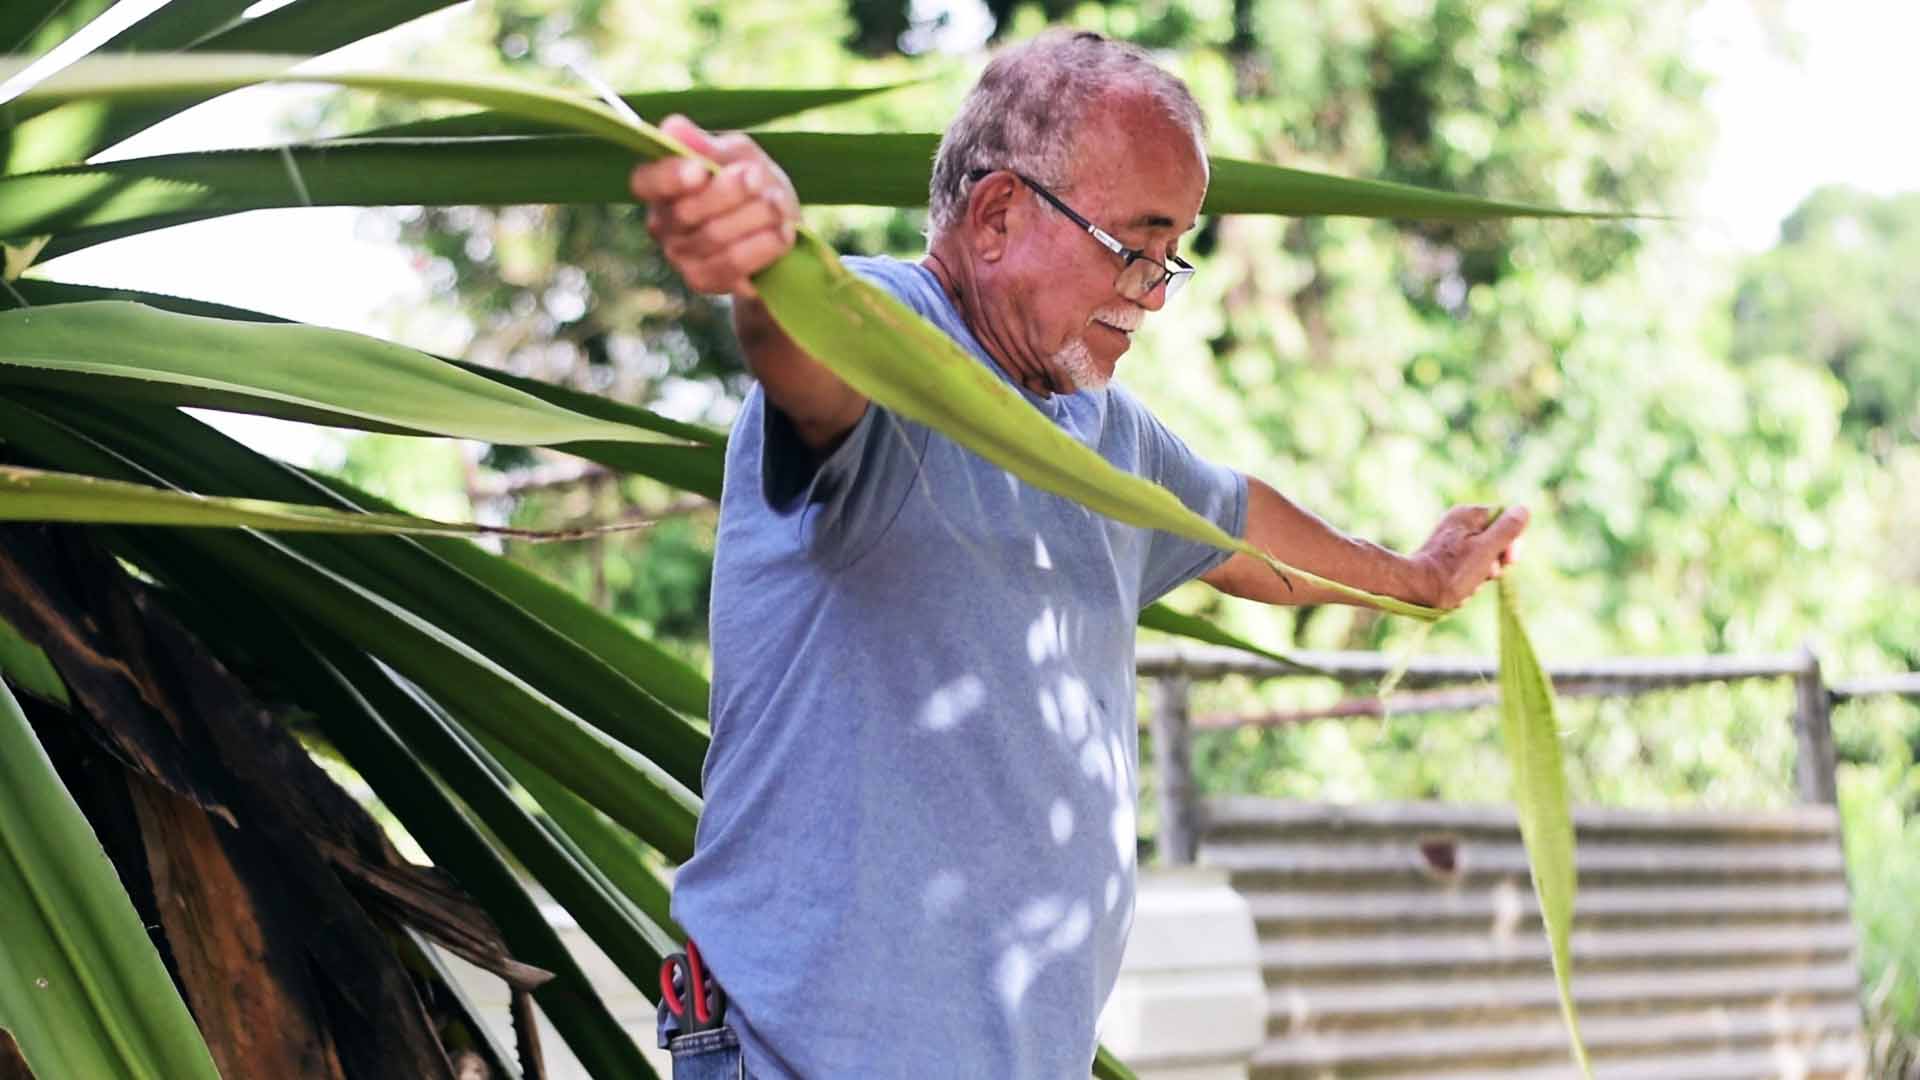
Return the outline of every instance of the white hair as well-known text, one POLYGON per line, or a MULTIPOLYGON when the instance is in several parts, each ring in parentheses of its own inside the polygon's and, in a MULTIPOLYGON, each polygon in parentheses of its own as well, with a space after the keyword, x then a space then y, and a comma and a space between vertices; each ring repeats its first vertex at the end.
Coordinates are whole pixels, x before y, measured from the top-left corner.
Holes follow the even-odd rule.
POLYGON ((1072 185, 1073 152, 1086 125, 1088 106, 1113 93, 1132 91, 1161 106, 1170 119, 1192 133, 1197 150, 1204 153, 1205 118, 1184 81, 1156 66, 1145 50, 1090 31, 1052 30, 1000 53, 989 63, 944 134, 935 158, 930 194, 930 234, 937 237, 960 220, 972 183, 970 173, 1011 168, 1054 190, 1068 190, 1072 185))

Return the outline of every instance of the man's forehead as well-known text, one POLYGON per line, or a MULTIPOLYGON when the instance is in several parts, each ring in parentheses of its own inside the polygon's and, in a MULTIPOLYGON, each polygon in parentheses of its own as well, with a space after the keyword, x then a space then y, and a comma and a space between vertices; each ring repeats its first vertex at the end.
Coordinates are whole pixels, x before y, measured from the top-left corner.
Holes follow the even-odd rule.
POLYGON ((1177 228, 1182 232, 1191 231, 1197 223, 1197 218, 1187 221, 1184 225, 1173 217, 1163 213, 1149 211, 1135 216, 1131 220, 1121 223, 1127 227, 1154 229, 1172 229, 1177 228))
POLYGON ((1204 198, 1205 186, 1204 173, 1199 191, 1195 192, 1185 178, 1175 175, 1150 175, 1135 173, 1110 188, 1110 211, 1118 227, 1132 229, 1190 231, 1196 226, 1200 199, 1204 198))
POLYGON ((1084 134, 1082 168, 1105 191, 1111 227, 1187 231, 1193 229, 1210 173, 1203 151, 1190 133, 1150 102, 1125 101, 1100 114, 1100 120, 1084 134))

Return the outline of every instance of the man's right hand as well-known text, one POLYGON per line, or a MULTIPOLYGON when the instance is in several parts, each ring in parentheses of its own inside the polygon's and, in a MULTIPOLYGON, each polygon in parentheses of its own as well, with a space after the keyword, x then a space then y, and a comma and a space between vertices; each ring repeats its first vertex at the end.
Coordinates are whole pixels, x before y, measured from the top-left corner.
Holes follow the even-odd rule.
POLYGON ((794 244, 800 217, 798 197, 786 174, 754 141, 739 132, 712 136, 679 114, 664 120, 662 130, 723 166, 713 174, 701 163, 685 158, 667 158, 638 165, 629 176, 632 195, 649 206, 648 229, 669 261, 691 287, 704 293, 756 298, 750 278, 785 254, 794 244))
POLYGON ((801 440, 815 452, 828 452, 863 415, 867 401, 801 349, 775 322, 749 279, 788 252, 794 245, 800 218, 798 198, 788 177, 757 144, 741 133, 711 135, 678 114, 665 119, 661 129, 723 166, 713 174, 701 163, 681 157, 640 164, 631 174, 630 187, 635 197, 649 205, 648 229, 670 263, 695 291, 733 296, 733 321, 748 367, 760 381, 770 401, 789 417, 801 440))

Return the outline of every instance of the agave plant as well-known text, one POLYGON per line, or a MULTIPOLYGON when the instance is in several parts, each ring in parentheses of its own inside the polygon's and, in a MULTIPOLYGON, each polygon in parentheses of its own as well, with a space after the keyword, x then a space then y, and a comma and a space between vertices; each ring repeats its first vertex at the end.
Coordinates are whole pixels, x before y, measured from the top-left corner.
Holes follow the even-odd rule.
MULTIPOLYGON (((243 0, 163 6, 90 58, 0 106, 0 240, 8 257, 0 303, 0 522, 0 563, 0 908, 25 915, 0 924, 0 1060, 47 1076, 384 1075, 402 1062, 419 1075, 452 1075, 455 1058, 472 1054, 500 1075, 540 1075, 534 1003, 594 1077, 652 1076, 644 1058, 542 916, 527 882, 538 882, 643 991, 678 938, 659 869, 690 855, 699 799, 707 687, 702 675, 583 601, 471 542, 482 527, 410 517, 334 479, 261 456, 180 409, 198 406, 353 429, 550 448, 699 494, 718 495, 724 436, 621 404, 357 335, 307 327, 204 301, 72 285, 25 273, 36 260, 191 220, 263 207, 614 202, 633 159, 686 152, 658 131, 590 98, 496 80, 302 69, 298 78, 473 105, 472 114, 288 147, 88 162, 127 136, 228 89, 285 78, 293 65, 452 2, 300 0, 242 21, 243 0), (513 990, 519 1047, 493 1046, 428 942, 499 973, 513 990), (409 864, 311 761, 313 751, 343 757, 432 858, 432 870, 409 864)), ((1104 467, 926 324, 847 273, 817 236, 755 282, 787 329, 871 399, 927 423, 1030 481, 1123 520, 1240 548, 1160 488, 1104 467)), ((1520 807, 1564 994, 1573 850, 1549 692, 1503 593, 1503 680, 1520 807)), ((1567 212, 1215 158, 1208 212, 1468 218, 1567 212)), ((780 133, 762 139, 811 203, 923 205, 935 134, 780 133)), ((623 94, 644 115, 680 110, 706 126, 747 127, 867 91, 833 88, 623 94)), ((0 17, 4 79, 108 4, 15 0, 0 17)), ((1155 607, 1142 623, 1204 640, 1252 647, 1205 623, 1155 607)), ((1440 613, 1348 590, 1354 599, 1427 620, 1440 613)), ((1104 1051, 1095 1072, 1126 1074, 1104 1051)))

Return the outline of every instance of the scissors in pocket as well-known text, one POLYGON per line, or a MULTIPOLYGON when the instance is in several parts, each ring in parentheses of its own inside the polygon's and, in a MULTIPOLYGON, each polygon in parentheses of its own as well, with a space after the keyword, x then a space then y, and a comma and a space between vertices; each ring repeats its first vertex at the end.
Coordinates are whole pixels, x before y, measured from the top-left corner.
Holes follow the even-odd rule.
POLYGON ((663 960, 660 972, 660 985, 663 999, 684 1034, 716 1029, 723 1023, 726 1006, 725 992, 705 968, 697 945, 689 938, 685 953, 673 953, 663 960))

